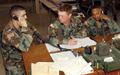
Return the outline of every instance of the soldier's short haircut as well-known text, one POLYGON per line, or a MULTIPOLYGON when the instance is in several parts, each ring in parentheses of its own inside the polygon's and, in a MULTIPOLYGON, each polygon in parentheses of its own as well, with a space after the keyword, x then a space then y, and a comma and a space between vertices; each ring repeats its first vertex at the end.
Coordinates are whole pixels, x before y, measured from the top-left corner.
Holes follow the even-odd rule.
POLYGON ((58 10, 63 12, 64 11, 68 13, 68 14, 72 13, 72 5, 68 3, 65 3, 61 4, 58 8, 58 10))
POLYGON ((101 7, 100 6, 96 4, 97 5, 93 5, 91 8, 91 10, 98 8, 101 9, 101 7))
POLYGON ((18 5, 14 5, 10 8, 9 13, 9 14, 12 19, 12 15, 17 12, 20 11, 25 10, 26 9, 22 6, 18 5))

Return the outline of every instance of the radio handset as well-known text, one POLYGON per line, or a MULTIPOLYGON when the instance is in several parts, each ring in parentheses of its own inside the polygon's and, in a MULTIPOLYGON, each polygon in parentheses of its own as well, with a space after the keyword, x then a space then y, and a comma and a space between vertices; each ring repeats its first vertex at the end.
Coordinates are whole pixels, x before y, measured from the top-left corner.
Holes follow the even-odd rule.
POLYGON ((16 16, 13 17, 14 20, 18 21, 18 17, 16 16))
MULTIPOLYGON (((102 16, 104 13, 102 10, 101 12, 102 16)), ((100 19, 99 22, 102 22, 103 19, 100 19)))

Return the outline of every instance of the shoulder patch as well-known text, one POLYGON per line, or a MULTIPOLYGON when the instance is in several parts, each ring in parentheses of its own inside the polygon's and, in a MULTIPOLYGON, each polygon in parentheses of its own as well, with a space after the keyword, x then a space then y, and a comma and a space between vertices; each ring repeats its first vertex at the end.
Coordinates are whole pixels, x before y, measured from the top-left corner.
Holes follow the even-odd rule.
POLYGON ((84 24, 87 25, 87 21, 85 21, 84 24))
POLYGON ((6 36, 9 38, 14 37, 14 35, 15 34, 11 33, 6 36))
POLYGON ((54 28, 54 25, 52 24, 49 25, 51 26, 49 27, 54 28))

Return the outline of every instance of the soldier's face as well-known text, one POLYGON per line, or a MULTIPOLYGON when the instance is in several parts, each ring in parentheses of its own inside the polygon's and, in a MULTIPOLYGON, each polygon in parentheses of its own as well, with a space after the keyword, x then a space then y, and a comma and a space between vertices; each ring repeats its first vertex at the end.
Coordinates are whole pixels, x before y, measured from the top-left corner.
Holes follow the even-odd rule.
POLYGON ((27 19, 26 12, 25 10, 21 10, 23 11, 19 11, 18 17, 20 18, 27 19))
POLYGON ((96 9, 92 9, 92 15, 95 20, 100 20, 101 13, 101 9, 97 8, 96 9))
POLYGON ((58 11, 58 17, 61 23, 65 23, 70 22, 70 19, 72 14, 68 14, 67 12, 63 11, 64 12, 58 11))

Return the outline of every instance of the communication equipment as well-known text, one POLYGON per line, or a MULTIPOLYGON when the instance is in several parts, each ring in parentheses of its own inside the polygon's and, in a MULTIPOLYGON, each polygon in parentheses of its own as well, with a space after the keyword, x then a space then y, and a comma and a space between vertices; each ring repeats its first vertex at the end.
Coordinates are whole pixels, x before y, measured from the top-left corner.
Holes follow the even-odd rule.
POLYGON ((102 56, 109 55, 110 51, 108 50, 110 50, 110 46, 109 43, 106 42, 106 39, 104 31, 104 25, 103 27, 104 23, 104 21, 101 26, 102 26, 102 29, 104 38, 104 42, 98 43, 96 46, 96 53, 98 56, 102 56))
POLYGON ((18 21, 18 17, 16 16, 13 17, 14 20, 18 21))
POLYGON ((106 72, 114 71, 115 70, 120 69, 120 50, 118 53, 118 51, 115 47, 111 47, 112 51, 109 55, 103 56, 99 56, 95 54, 95 50, 94 52, 93 50, 91 55, 87 54, 84 52, 83 51, 83 55, 82 53, 84 59, 88 62, 92 62, 92 67, 94 68, 98 68, 96 69, 102 70, 104 68, 106 72), (113 61, 109 62, 105 62, 105 60, 104 62, 105 58, 108 58, 111 57, 113 58, 113 61))

